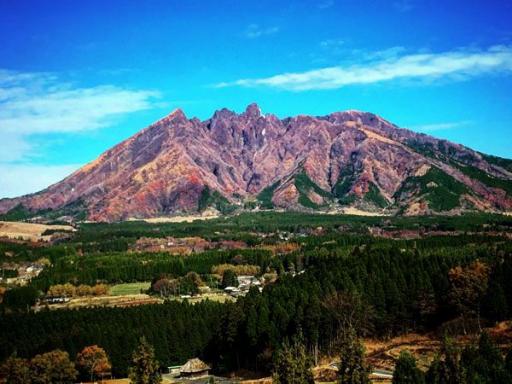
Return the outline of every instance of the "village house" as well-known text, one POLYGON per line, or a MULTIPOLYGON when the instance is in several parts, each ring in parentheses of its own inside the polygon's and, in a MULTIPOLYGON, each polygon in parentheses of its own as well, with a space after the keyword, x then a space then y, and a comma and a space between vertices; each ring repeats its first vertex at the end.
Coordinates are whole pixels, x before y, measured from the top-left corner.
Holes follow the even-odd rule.
POLYGON ((241 294, 241 290, 239 288, 231 286, 227 286, 229 287, 224 288, 225 293, 231 295, 232 297, 236 297, 240 295, 241 294))
POLYGON ((198 378, 205 377, 209 375, 209 371, 211 368, 204 362, 197 358, 194 358, 187 361, 185 365, 180 368, 180 376, 184 378, 189 378, 193 379, 198 378))
POLYGON ((247 291, 253 286, 260 287, 262 284, 260 280, 254 276, 250 275, 242 275, 237 277, 238 284, 238 288, 242 291, 247 291))

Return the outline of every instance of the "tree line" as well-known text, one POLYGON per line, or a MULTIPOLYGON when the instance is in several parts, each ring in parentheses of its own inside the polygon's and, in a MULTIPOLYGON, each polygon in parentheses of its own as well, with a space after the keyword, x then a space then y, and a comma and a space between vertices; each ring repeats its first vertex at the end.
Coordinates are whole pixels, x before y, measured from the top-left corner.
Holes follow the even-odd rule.
MULTIPOLYGON (((61 350, 55 350, 37 355, 30 360, 18 357, 13 353, 0 367, 0 374, 8 384, 71 384, 77 380, 94 382, 97 378, 102 379, 111 376, 111 364, 108 356, 104 349, 96 345, 86 347, 77 354, 74 361, 70 359, 70 354, 61 350)), ((131 364, 128 370, 128 375, 132 384, 157 384, 161 382, 161 375, 160 366, 155 357, 154 349, 143 336, 131 356, 131 364)))
MULTIPOLYGON (((262 293, 254 289, 234 303, 219 304, 208 301, 196 304, 170 302, 160 305, 147 305, 134 308, 92 308, 76 310, 45 311, 25 314, 15 313, 0 317, 0 360, 6 359, 15 351, 22 357, 29 357, 54 349, 60 349, 74 355, 87 345, 101 345, 110 354, 114 375, 126 375, 129 364, 130 354, 143 335, 154 346, 156 359, 163 365, 179 364, 192 357, 203 357, 221 371, 244 368, 270 372, 272 365, 272 355, 284 342, 301 333, 306 351, 313 357, 334 352, 338 346, 340 324, 357 324, 358 335, 391 336, 413 330, 431 330, 440 327, 446 332, 478 332, 478 315, 481 322, 510 318, 512 303, 512 261, 510 243, 475 244, 453 247, 421 247, 421 242, 403 249, 388 242, 353 246, 323 245, 273 258, 269 263, 281 264, 283 270, 277 282, 266 287, 262 293), (474 292, 474 280, 484 268, 486 290, 474 292), (340 316, 348 306, 354 316, 349 319, 340 316), (305 269, 305 273, 295 275, 289 271, 305 269)), ((263 254, 255 252, 256 259, 263 254)))
MULTIPOLYGON (((512 382, 512 349, 504 356, 486 333, 482 333, 477 343, 472 343, 461 349, 450 339, 444 339, 441 350, 430 364, 426 372, 419 369, 415 357, 406 350, 402 351, 397 359, 392 377, 392 384, 508 384, 512 382)), ((312 369, 313 363, 311 358, 306 352, 304 345, 298 337, 291 344, 286 340, 275 355, 273 370, 273 383, 282 384, 315 384, 312 369)), ((336 384, 371 384, 372 367, 366 362, 364 347, 354 334, 349 331, 340 342, 337 348, 337 354, 339 361, 336 365, 336 384)))

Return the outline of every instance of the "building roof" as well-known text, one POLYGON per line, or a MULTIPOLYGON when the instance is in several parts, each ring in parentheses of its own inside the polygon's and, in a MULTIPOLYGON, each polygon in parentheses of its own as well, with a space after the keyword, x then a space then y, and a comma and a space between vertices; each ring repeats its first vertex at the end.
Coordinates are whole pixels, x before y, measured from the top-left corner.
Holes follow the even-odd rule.
POLYGON ((181 367, 180 372, 183 373, 195 373, 205 371, 210 369, 210 367, 205 363, 199 359, 198 358, 194 358, 189 360, 188 360, 186 364, 181 367))

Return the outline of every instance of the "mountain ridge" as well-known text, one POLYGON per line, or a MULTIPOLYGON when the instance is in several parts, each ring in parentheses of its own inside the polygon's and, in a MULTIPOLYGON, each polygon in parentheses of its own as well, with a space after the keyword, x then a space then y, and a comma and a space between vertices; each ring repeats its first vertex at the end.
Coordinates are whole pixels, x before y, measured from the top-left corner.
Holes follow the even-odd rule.
POLYGON ((93 221, 110 221, 168 215, 193 213, 212 207, 224 213, 245 209, 336 210, 345 207, 355 207, 369 211, 408 215, 455 214, 471 211, 507 212, 512 210, 512 161, 480 153, 461 145, 404 129, 372 113, 352 110, 321 116, 300 115, 281 119, 271 114, 262 114, 260 108, 253 102, 240 115, 225 108, 216 111, 211 118, 202 121, 196 118, 188 119, 181 109, 176 110, 113 147, 63 180, 37 193, 16 198, 0 200, 0 214, 8 214, 14 209, 25 212, 27 217, 50 212, 55 216, 62 212, 67 216, 75 210, 93 221))

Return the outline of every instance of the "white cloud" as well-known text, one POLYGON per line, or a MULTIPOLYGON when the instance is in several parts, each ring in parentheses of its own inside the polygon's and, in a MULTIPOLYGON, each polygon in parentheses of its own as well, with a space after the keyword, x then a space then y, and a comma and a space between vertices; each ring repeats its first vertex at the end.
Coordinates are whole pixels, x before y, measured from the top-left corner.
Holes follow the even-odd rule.
POLYGON ((4 141, 10 144, 3 147, 0 156, 0 162, 23 160, 33 147, 31 143, 31 135, 38 134, 82 132, 108 126, 115 119, 123 115, 151 108, 157 105, 153 100, 160 95, 156 91, 142 90, 131 90, 109 85, 84 88, 74 87, 71 83, 60 82, 56 75, 47 73, 27 73, 0 69, 0 133, 4 141))
POLYGON ((410 127, 411 129, 422 132, 432 132, 445 130, 449 130, 459 128, 463 126, 469 125, 471 122, 467 121, 461 121, 457 122, 446 122, 429 124, 410 127))
POLYGON ((36 73, 22 72, 0 69, 0 134, 2 138, 2 144, 0 152, 0 197, 13 196, 37 191, 57 181, 78 167, 78 165, 41 166, 32 162, 39 154, 35 138, 41 139, 41 135, 60 133, 84 132, 108 126, 119 117, 135 112, 160 106, 155 100, 159 96, 158 92, 147 90, 132 90, 110 85, 87 87, 77 87, 70 83, 61 81, 57 75, 49 73, 36 73))
POLYGON ((348 85, 377 83, 399 79, 436 79, 446 77, 461 79, 484 74, 512 70, 512 46, 494 46, 485 50, 463 49, 439 53, 429 53, 403 54, 403 48, 395 47, 378 55, 363 64, 355 64, 348 66, 337 66, 292 73, 284 73, 264 78, 244 79, 216 84, 216 87, 238 86, 249 87, 263 86, 296 91, 331 89, 337 89, 348 85))
POLYGON ((3 164, 0 163, 0 198, 9 197, 14 197, 30 193, 41 190, 61 180, 80 167, 78 164, 58 165, 51 166, 35 165, 3 164))
POLYGON ((153 99, 158 96, 157 92, 145 90, 129 90, 109 85, 86 88, 74 88, 71 84, 59 83, 55 79, 43 74, 20 73, 5 71, 0 71, 0 129, 2 133, 11 132, 21 135, 40 133, 63 132, 74 132, 95 129, 108 125, 113 117, 151 108, 153 99))
POLYGON ((24 136, 2 131, 0 126, 1 139, 3 144, 0 153, 0 164, 4 162, 8 162, 17 161, 24 158, 28 154, 32 152, 33 146, 24 136))
POLYGON ((248 38, 252 39, 260 37, 267 35, 275 34, 275 33, 279 32, 279 27, 275 26, 269 27, 261 27, 260 25, 256 24, 250 24, 247 28, 245 32, 245 36, 248 38))

